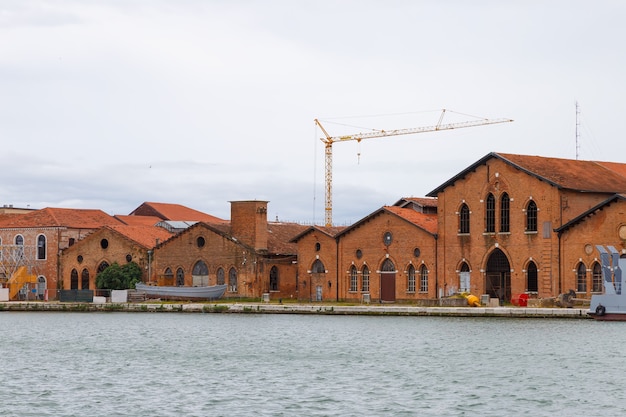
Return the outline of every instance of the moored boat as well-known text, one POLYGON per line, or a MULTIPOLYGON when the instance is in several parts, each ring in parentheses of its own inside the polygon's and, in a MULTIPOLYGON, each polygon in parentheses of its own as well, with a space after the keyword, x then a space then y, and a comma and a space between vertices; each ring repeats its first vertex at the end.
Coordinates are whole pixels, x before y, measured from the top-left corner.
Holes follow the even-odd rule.
MULTIPOLYGON (((626 292, 622 292, 622 281, 620 261, 620 253, 612 246, 607 246, 607 249, 600 245, 595 246, 600 253, 600 257, 602 266, 602 273, 604 292, 603 294, 592 295, 588 314, 597 320, 626 321, 626 292)), ((622 262, 626 262, 625 258, 622 262)))
POLYGON ((227 285, 201 286, 196 287, 178 286, 164 286, 148 285, 141 283, 137 283, 135 287, 137 291, 144 292, 148 298, 176 299, 177 300, 212 300, 221 298, 226 291, 227 285))

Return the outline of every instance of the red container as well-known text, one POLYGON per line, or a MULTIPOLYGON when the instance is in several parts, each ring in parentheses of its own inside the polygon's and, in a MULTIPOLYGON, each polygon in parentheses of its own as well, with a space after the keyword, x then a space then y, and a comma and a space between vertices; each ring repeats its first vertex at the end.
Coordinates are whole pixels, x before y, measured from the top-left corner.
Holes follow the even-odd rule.
POLYGON ((529 295, 524 293, 520 294, 518 294, 513 296, 511 301, 513 305, 521 307, 527 307, 528 303, 529 295))

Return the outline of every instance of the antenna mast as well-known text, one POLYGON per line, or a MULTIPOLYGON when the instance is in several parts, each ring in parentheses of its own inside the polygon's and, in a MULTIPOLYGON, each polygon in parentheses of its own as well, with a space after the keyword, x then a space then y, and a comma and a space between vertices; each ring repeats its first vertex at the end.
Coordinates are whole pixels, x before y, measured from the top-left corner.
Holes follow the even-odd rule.
POLYGON ((576 113, 575 135, 575 143, 576 147, 575 151, 576 159, 577 161, 579 158, 579 147, 580 149, 579 140, 579 105, 577 101, 576 101, 575 105, 576 113))

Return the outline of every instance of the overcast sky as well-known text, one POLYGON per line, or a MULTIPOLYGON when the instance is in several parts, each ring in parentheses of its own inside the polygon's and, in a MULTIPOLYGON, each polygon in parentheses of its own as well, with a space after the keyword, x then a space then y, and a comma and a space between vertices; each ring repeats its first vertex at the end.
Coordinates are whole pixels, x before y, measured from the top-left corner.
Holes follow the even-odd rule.
POLYGON ((487 118, 512 118, 514 122, 442 132, 334 143, 333 208, 335 224, 349 224, 404 196, 423 196, 489 152, 496 152, 626 162, 623 120, 626 114, 626 1, 564 1, 358 0, 350 1, 70 0, 0 0, 0 204, 34 208, 55 207, 99 208, 110 214, 127 214, 145 201, 178 203, 224 218, 230 218, 230 200, 269 200, 268 218, 324 224, 324 149, 316 117, 331 135, 435 125, 443 108, 455 111, 443 123, 487 118), (576 101, 579 105, 579 135, 576 141, 576 101))

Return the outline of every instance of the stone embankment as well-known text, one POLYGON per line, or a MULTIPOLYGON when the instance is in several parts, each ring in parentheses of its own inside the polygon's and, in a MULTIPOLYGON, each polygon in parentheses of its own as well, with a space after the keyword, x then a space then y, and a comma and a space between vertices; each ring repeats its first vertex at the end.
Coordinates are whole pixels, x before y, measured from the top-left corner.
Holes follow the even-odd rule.
POLYGON ((373 304, 353 305, 307 304, 245 303, 167 303, 153 302, 131 303, 71 303, 49 302, 5 302, 0 304, 0 311, 100 312, 174 312, 197 313, 236 313, 297 314, 405 316, 486 317, 521 318, 554 318, 589 319, 588 308, 545 308, 523 307, 425 307, 405 305, 373 304))

